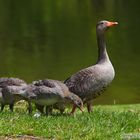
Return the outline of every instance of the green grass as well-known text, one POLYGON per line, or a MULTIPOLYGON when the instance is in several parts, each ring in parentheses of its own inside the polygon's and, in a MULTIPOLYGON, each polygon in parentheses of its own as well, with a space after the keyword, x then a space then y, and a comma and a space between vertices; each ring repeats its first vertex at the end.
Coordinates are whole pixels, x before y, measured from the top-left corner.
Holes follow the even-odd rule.
POLYGON ((60 115, 56 115, 45 117, 47 116, 42 116, 38 118, 36 118, 32 115, 28 115, 24 106, 22 109, 21 104, 20 106, 16 106, 14 113, 10 113, 8 109, 4 110, 4 112, 0 113, 0 139, 2 139, 8 137, 13 137, 14 139, 29 135, 30 136, 41 137, 45 139, 61 139, 88 140, 92 139, 99 140, 119 140, 125 134, 131 134, 136 137, 134 138, 136 139, 140 138, 140 105, 123 105, 101 106, 96 106, 95 105, 94 110, 91 114, 87 113, 86 108, 84 113, 81 113, 78 109, 77 111, 75 115, 76 116, 60 115))

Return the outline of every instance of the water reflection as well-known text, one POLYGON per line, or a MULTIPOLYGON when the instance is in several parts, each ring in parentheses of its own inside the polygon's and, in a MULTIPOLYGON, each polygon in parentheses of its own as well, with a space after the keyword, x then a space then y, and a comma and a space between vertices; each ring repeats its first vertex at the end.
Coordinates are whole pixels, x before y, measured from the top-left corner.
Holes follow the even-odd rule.
POLYGON ((118 27, 110 30, 107 35, 108 52, 116 70, 116 78, 106 93, 95 101, 97 103, 113 103, 115 99, 117 103, 138 103, 140 99, 139 92, 140 88, 139 83, 140 76, 139 73, 140 69, 139 60, 139 55, 140 51, 139 44, 139 34, 140 30, 139 25, 140 21, 139 16, 140 11, 139 6, 140 1, 132 1, 128 0, 127 3, 120 0, 116 1, 102 0, 72 0, 64 1, 66 0, 54 1, 50 0, 30 1, 20 1, 16 0, 12 1, 7 1, 1 0, 0 3, 0 57, 1 60, 0 71, 1 78, 3 76, 13 76, 22 78, 30 82, 36 79, 52 78, 61 80, 66 78, 77 71, 93 64, 96 62, 97 54, 96 36, 95 31, 96 22, 102 19, 112 20, 116 20, 120 23, 118 27))

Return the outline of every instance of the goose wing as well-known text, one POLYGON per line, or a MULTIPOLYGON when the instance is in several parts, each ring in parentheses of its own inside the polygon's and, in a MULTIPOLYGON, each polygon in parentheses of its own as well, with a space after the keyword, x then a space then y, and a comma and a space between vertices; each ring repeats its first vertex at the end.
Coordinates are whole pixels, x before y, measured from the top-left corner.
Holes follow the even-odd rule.
POLYGON ((95 77, 94 70, 90 68, 86 68, 88 69, 84 69, 73 75, 64 81, 64 82, 68 87, 70 91, 76 94, 82 98, 83 98, 83 96, 84 94, 89 92, 93 89, 97 82, 95 77))
POLYGON ((52 88, 55 87, 55 83, 54 80, 46 79, 42 80, 35 81, 32 83, 36 86, 44 86, 52 88))
POLYGON ((28 94, 31 99, 33 95, 34 98, 36 96, 38 98, 49 98, 58 97, 63 98, 64 95, 63 94, 61 89, 59 88, 52 88, 44 86, 33 86, 29 87, 26 91, 28 94))
POLYGON ((13 78, 3 77, 5 78, 0 78, 0 84, 1 88, 3 86, 9 86, 16 85, 14 86, 26 85, 26 82, 25 81, 18 78, 13 78))

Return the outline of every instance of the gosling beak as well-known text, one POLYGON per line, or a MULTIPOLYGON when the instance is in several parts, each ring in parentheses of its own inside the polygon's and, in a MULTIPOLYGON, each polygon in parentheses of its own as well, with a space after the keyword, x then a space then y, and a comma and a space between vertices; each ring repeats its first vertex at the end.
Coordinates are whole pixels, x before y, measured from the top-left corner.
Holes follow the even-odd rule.
POLYGON ((83 109, 83 107, 79 107, 79 109, 82 111, 80 112, 84 112, 83 109))
POLYGON ((118 22, 107 22, 107 27, 112 27, 113 26, 118 25, 118 22))

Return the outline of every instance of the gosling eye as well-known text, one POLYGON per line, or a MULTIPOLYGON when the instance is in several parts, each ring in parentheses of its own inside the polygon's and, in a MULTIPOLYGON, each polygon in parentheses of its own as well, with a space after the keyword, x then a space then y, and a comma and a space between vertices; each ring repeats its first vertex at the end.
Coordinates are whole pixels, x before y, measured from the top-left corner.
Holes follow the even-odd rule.
POLYGON ((79 101, 78 105, 81 106, 82 105, 79 101))

